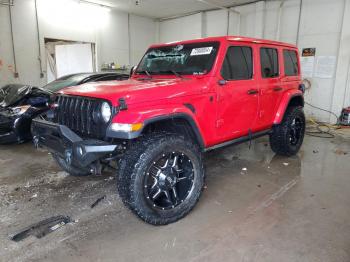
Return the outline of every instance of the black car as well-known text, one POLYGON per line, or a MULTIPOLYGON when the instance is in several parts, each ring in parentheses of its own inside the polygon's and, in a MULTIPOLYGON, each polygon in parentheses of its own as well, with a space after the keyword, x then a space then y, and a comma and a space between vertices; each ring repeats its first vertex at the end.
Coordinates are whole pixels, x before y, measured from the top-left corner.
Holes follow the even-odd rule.
POLYGON ((54 93, 66 87, 78 85, 89 82, 117 80, 124 80, 129 78, 129 74, 123 74, 110 72, 106 73, 83 73, 68 75, 60 78, 40 88, 27 85, 14 84, 10 84, 0 88, 0 144, 19 143, 32 139, 30 128, 32 119, 36 117, 40 114, 48 110, 50 102, 54 96, 54 93))

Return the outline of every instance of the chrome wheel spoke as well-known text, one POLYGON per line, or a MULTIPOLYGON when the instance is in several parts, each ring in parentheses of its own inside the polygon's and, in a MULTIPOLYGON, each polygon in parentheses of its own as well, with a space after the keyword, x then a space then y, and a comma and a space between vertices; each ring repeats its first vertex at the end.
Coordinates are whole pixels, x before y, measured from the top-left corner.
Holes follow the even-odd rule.
POLYGON ((168 158, 163 166, 161 166, 161 169, 164 169, 168 166, 169 160, 168 158))
POLYGON ((151 187, 151 189, 153 189, 157 186, 158 182, 158 179, 156 178, 153 179, 155 180, 151 187))
POLYGON ((160 191, 162 190, 158 188, 157 192, 152 196, 153 201, 154 200, 157 199, 162 191, 160 191))
POLYGON ((166 190, 165 189, 164 193, 167 199, 171 202, 173 201, 171 200, 169 192, 166 190))
POLYGON ((178 196, 176 187, 175 185, 172 189, 172 190, 174 197, 175 203, 173 202, 175 205, 178 203, 178 196))
POLYGON ((175 155, 174 158, 173 162, 172 167, 175 168, 177 164, 178 156, 175 155))

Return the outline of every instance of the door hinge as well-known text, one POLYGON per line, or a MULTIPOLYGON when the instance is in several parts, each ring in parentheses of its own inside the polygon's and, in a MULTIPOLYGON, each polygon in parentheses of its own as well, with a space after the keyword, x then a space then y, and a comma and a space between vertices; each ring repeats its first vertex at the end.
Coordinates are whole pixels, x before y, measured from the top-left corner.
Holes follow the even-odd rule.
POLYGON ((220 119, 216 121, 216 127, 219 128, 219 127, 223 126, 224 122, 224 120, 222 119, 220 119))
POLYGON ((263 118, 264 114, 264 111, 262 110, 260 110, 259 114, 259 118, 263 118))

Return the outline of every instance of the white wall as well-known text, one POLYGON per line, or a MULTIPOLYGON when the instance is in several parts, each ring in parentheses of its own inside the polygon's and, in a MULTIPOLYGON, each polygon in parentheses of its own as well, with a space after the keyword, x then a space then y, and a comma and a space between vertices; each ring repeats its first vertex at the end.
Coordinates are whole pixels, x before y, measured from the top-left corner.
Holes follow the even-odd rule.
POLYGON ((13 70, 11 70, 11 67, 13 67, 12 51, 10 37, 11 37, 10 33, 9 18, 8 10, 6 7, 2 7, 0 6, 0 84, 7 83, 11 81, 12 81, 13 75, 13 70))
POLYGON ((131 65, 137 65, 140 60, 144 54, 147 47, 156 42, 158 42, 158 28, 154 21, 144 17, 134 16, 136 15, 130 15, 130 30, 131 48, 132 52, 131 53, 131 65))
MULTIPOLYGON (((44 49, 44 38, 50 38, 76 41, 91 42, 96 44, 97 62, 98 67, 104 62, 116 62, 120 65, 135 65, 150 44, 155 42, 158 34, 158 25, 153 19, 130 15, 114 10, 109 11, 89 5, 79 5, 78 1, 68 0, 37 0, 40 34, 41 55, 43 68, 46 69, 46 59, 44 49)), ((0 86, 9 83, 23 83, 40 86, 46 83, 46 75, 40 79, 38 41, 35 17, 34 0, 18 0, 12 8, 14 40, 19 78, 14 78, 9 69, 13 66, 8 7, 0 5, 0 86)))
POLYGON ((160 23, 159 30, 160 30, 159 35, 160 42, 170 42, 185 39, 189 39, 200 38, 202 35, 202 14, 196 14, 194 15, 188 16, 180 18, 164 21, 160 23))
MULTIPOLYGON (((328 79, 312 77, 313 86, 305 95, 306 101, 314 105, 334 112, 339 116, 341 108, 350 105, 350 25, 350 0, 303 0, 301 15, 298 48, 316 47, 316 56, 337 56, 337 67, 332 78, 328 79)), ((182 40, 208 36, 226 35, 227 31, 232 35, 238 35, 269 39, 292 43, 296 44, 299 18, 300 0, 286 0, 282 6, 280 1, 265 1, 233 8, 241 14, 230 12, 228 20, 227 11, 221 10, 205 12, 181 18, 160 22, 160 41, 167 41, 182 40)), ((320 120, 326 121, 335 120, 329 114, 306 106, 306 112, 320 120)))

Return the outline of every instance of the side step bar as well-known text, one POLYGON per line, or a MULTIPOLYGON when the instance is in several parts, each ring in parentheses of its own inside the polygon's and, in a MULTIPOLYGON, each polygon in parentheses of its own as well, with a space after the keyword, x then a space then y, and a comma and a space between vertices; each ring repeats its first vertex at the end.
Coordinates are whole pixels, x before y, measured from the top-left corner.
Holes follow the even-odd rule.
POLYGON ((269 130, 265 130, 254 133, 252 133, 249 135, 241 137, 231 140, 215 145, 211 147, 205 148, 204 152, 207 152, 216 149, 232 145, 237 144, 238 144, 249 141, 256 138, 269 134, 271 131, 271 129, 267 129, 269 130))

